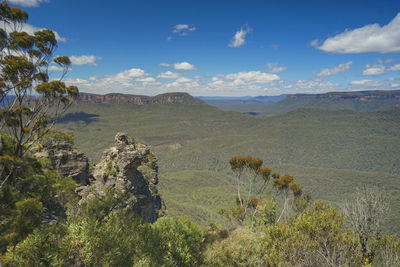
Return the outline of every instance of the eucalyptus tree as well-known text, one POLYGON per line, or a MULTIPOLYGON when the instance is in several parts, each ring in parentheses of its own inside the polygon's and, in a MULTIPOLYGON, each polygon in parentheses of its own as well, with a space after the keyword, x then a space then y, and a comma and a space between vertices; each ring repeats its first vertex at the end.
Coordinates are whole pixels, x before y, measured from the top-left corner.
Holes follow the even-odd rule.
POLYGON ((15 139, 14 147, 8 158, 0 158, 0 169, 1 175, 0 186, 5 183, 11 175, 14 168, 17 164, 4 164, 17 158, 21 158, 31 147, 37 141, 45 135, 47 131, 55 122, 57 118, 64 113, 78 95, 78 88, 74 86, 68 86, 62 81, 70 67, 71 62, 67 56, 53 57, 57 47, 57 41, 54 31, 47 29, 39 30, 30 35, 22 29, 28 19, 28 15, 26 11, 8 5, 7 1, 3 1, 0 5, 0 120, 0 130, 15 139), (62 70, 60 77, 56 79, 49 77, 49 68, 53 64, 62 70))
POLYGON ((272 173, 273 179, 273 187, 278 190, 277 191, 278 193, 282 195, 284 199, 283 208, 279 217, 277 221, 279 222, 282 219, 287 219, 289 212, 290 204, 291 200, 294 200, 302 196, 302 190, 301 185, 297 183, 292 175, 288 174, 281 176, 277 173, 272 173))
POLYGON ((362 253, 365 258, 372 262, 376 254, 374 250, 370 245, 373 239, 381 240, 382 232, 382 223, 388 211, 387 199, 379 189, 374 187, 364 187, 355 190, 352 200, 347 202, 344 208, 344 212, 347 216, 348 221, 353 230, 358 237, 362 253))
POLYGON ((229 218, 235 218, 242 225, 247 218, 249 220, 252 227, 256 221, 260 224, 265 224, 265 221, 273 221, 275 207, 272 199, 265 195, 267 187, 271 178, 271 168, 262 165, 264 160, 248 156, 246 157, 232 157, 229 162, 231 169, 236 174, 236 183, 237 189, 236 202, 236 206, 228 212, 221 208, 220 213, 229 218))

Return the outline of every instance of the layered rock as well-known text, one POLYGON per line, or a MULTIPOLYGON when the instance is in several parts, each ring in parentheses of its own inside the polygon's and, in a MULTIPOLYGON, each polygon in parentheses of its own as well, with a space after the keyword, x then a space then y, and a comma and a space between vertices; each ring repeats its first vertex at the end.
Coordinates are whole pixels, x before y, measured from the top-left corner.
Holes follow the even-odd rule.
POLYGON ((123 133, 118 133, 115 138, 115 146, 105 150, 100 161, 95 167, 91 183, 89 186, 81 187, 78 191, 82 198, 81 204, 91 197, 95 194, 98 196, 104 196, 109 189, 117 190, 128 196, 128 198, 124 199, 123 208, 140 216, 147 222, 155 222, 163 208, 163 203, 156 187, 158 180, 158 169, 155 157, 150 151, 148 146, 136 142, 123 133))
POLYGON ((50 139, 42 145, 43 147, 37 150, 37 151, 34 155, 38 158, 46 158, 50 159, 54 169, 61 173, 63 177, 70 177, 74 179, 77 183, 85 185, 89 183, 89 165, 88 158, 80 151, 75 148, 72 143, 63 141, 57 141, 53 139, 50 139))
POLYGON ((200 105, 204 105, 205 102, 186 93, 176 92, 178 93, 167 93, 158 95, 153 97, 140 95, 132 95, 128 94, 112 93, 104 95, 93 94, 85 93, 80 93, 77 102, 80 103, 100 103, 104 104, 123 103, 128 103, 137 105, 160 104, 181 104, 200 105))

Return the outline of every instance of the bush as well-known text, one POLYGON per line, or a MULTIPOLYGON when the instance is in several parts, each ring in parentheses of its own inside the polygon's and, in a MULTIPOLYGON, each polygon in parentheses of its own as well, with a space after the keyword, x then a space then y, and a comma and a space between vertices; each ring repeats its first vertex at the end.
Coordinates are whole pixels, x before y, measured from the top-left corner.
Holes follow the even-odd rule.
POLYGON ((179 266, 198 266, 202 264, 203 260, 204 241, 205 239, 202 231, 199 226, 187 219, 185 220, 181 220, 169 217, 165 217, 158 220, 154 223, 154 228, 160 237, 160 245, 161 249, 164 253, 164 257, 168 265, 179 266))
POLYGON ((264 261, 262 255, 260 238, 257 236, 261 233, 255 233, 248 229, 243 227, 240 227, 230 233, 228 237, 214 242, 208 246, 205 252, 205 263, 209 266, 264 266, 268 265, 264 261))

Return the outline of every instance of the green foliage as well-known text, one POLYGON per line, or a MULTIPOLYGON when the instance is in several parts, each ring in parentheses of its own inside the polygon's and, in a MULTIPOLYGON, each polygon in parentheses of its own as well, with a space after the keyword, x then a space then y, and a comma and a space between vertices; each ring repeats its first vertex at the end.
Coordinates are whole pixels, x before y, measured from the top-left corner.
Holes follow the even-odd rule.
POLYGON ((77 200, 77 196, 75 192, 76 184, 71 178, 64 178, 54 170, 48 160, 40 160, 28 155, 13 161, 3 159, 8 157, 11 158, 15 157, 5 154, 14 152, 7 147, 13 146, 15 140, 2 133, 3 155, 0 156, 2 167, 6 170, 10 169, 9 165, 13 163, 14 170, 13 175, 0 188, 0 218, 2 222, 0 225, 0 253, 4 252, 7 247, 15 245, 22 240, 41 224, 44 219, 49 220, 61 219, 66 217, 66 209, 70 206, 74 206, 77 200), (16 160, 18 164, 14 164, 16 160))
POLYGON ((61 80, 68 70, 71 63, 68 57, 58 57, 53 60, 53 54, 57 46, 56 36, 53 31, 46 29, 37 31, 32 34, 16 31, 21 28, 21 23, 26 22, 28 16, 26 12, 17 8, 9 7, 7 1, 1 1, 0 21, 4 27, 0 33, 0 42, 1 52, 0 67, 1 71, 0 78, 0 125, 2 129, 15 138, 16 142, 12 155, 21 157, 28 151, 30 146, 43 136, 39 133, 48 128, 48 124, 52 124, 70 105, 79 93, 77 87, 73 86, 68 87, 61 80), (63 70, 63 74, 60 80, 49 80, 48 69, 52 62, 60 66, 63 70))
POLYGON ((10 247, 6 254, 1 259, 5 266, 62 266, 63 261, 60 257, 61 251, 60 247, 62 238, 64 234, 64 230, 63 227, 56 224, 48 224, 34 230, 24 241, 19 243, 14 247, 10 247))
POLYGON ((63 257, 65 260, 64 264, 68 266, 74 265, 103 266, 132 266, 134 263, 144 259, 150 251, 147 248, 154 246, 152 242, 152 233, 149 225, 141 224, 139 220, 133 216, 126 215, 122 212, 111 212, 101 221, 91 217, 80 217, 70 222, 67 227, 67 234, 63 239, 62 250, 64 254, 63 257))
MULTIPOLYGON (((143 106, 128 104, 77 104, 70 107, 71 115, 80 115, 57 126, 61 129, 69 129, 75 133, 77 146, 94 161, 99 159, 103 150, 109 146, 108 140, 114 137, 116 128, 135 136, 137 140, 150 144, 158 160, 159 172, 159 190, 165 201, 170 215, 181 218, 187 216, 199 223, 206 225, 211 221, 216 221, 227 227, 230 223, 217 213, 219 207, 229 209, 236 196, 236 182, 228 171, 230 166, 228 161, 232 155, 250 155, 263 159, 273 171, 293 174, 304 192, 312 192, 313 199, 321 199, 338 206, 351 197, 355 187, 365 184, 376 185, 386 192, 391 208, 384 220, 384 230, 393 233, 400 233, 400 226, 397 222, 400 217, 400 167, 398 163, 400 147, 400 112, 396 110, 377 112, 360 113, 349 111, 331 111, 307 109, 298 110, 284 115, 269 117, 254 117, 234 112, 227 112, 205 105, 159 105, 143 106), (96 116, 95 120, 85 120, 90 116, 96 116)), ((258 189, 263 183, 256 183, 254 188, 258 189)))
POLYGON ((77 212, 80 216, 94 218, 99 221, 103 220, 106 217, 111 213, 116 210, 122 209, 128 201, 132 206, 136 201, 135 197, 126 192, 122 192, 122 191, 116 188, 112 187, 105 187, 104 192, 98 193, 93 187, 91 192, 89 194, 85 199, 85 201, 81 201, 79 208, 77 212))
POLYGON ((255 233, 245 228, 241 227, 230 232, 228 236, 210 244, 205 252, 205 262, 207 266, 268 266, 262 256, 264 252, 262 251, 260 233, 255 233))
POLYGON ((202 253, 204 248, 204 236, 202 230, 194 223, 189 220, 181 220, 169 217, 165 217, 157 220, 153 227, 160 234, 160 246, 165 254, 169 266, 197 266, 201 265, 203 261, 203 257, 202 253))
POLYGON ((16 244, 23 239, 38 226, 39 226, 42 220, 42 203, 36 199, 28 198, 15 203, 15 216, 13 222, 11 223, 7 232, 11 232, 3 237, 11 244, 16 244))
POLYGON ((62 143, 64 142, 70 144, 74 144, 74 133, 71 131, 59 131, 52 129, 50 130, 42 131, 38 134, 43 136, 40 140, 40 144, 43 146, 47 146, 52 144, 55 143, 62 143))
POLYGON ((343 216, 334 208, 317 201, 314 205, 294 219, 293 223, 284 223, 272 225, 266 228, 266 234, 263 245, 266 252, 264 258, 272 265, 295 265, 300 263, 306 266, 327 266, 354 265, 359 266, 361 262, 361 255, 357 253, 358 242, 353 236, 344 226, 343 216))

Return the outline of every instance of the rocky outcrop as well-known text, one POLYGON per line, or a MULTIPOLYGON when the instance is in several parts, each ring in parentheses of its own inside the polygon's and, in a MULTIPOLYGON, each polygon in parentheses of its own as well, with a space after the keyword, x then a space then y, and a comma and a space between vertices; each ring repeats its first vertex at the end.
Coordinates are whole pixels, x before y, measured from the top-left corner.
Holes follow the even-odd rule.
POLYGON ((153 97, 148 96, 114 93, 103 95, 92 94, 86 93, 80 93, 77 102, 80 103, 100 103, 104 104, 125 103, 129 103, 137 105, 160 104, 181 104, 200 105, 204 105, 205 102, 186 93, 176 92, 178 93, 167 93, 158 95, 153 97))
POLYGON ((46 158, 50 159, 54 169, 61 173, 63 177, 70 177, 74 179, 77 183, 85 185, 89 183, 89 164, 88 159, 83 153, 78 150, 74 148, 73 144, 68 142, 56 141, 50 138, 46 143, 42 144, 41 148, 37 150, 34 156, 38 158, 46 158))
POLYGON ((154 222, 159 216, 163 209, 163 203, 156 187, 158 180, 158 169, 155 157, 150 151, 148 146, 136 142, 123 133, 118 133, 115 138, 115 146, 105 150, 99 163, 95 166, 91 183, 89 186, 82 187, 77 190, 82 199, 80 205, 95 194, 97 198, 105 195, 108 189, 117 190, 130 197, 124 198, 122 208, 135 213, 143 218, 147 222, 154 222))

